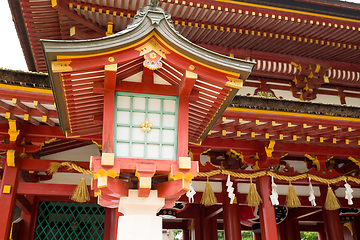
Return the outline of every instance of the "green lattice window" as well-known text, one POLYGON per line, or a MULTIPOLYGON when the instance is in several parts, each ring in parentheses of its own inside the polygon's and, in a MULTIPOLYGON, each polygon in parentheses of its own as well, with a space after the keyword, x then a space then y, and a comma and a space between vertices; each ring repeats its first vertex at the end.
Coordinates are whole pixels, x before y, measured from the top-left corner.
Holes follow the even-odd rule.
POLYGON ((177 120, 178 98, 170 96, 149 95, 130 93, 125 93, 117 92, 116 101, 116 121, 115 134, 116 138, 115 147, 115 151, 116 157, 123 157, 140 158, 157 159, 176 160, 177 132, 177 120))
POLYGON ((34 240, 61 240, 76 239, 80 240, 85 239, 98 240, 103 239, 105 215, 105 208, 100 206, 95 203, 52 202, 51 202, 40 202, 39 206, 36 226, 34 240))

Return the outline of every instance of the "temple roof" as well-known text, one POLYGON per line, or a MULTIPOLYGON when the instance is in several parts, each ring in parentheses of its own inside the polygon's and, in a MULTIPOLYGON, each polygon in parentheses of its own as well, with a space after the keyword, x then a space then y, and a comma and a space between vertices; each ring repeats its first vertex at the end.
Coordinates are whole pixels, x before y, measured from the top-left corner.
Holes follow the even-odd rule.
MULTIPOLYGON (((42 43, 48 68, 51 72, 50 76, 62 128, 66 134, 75 134, 79 135, 101 133, 103 124, 91 123, 93 119, 102 115, 103 93, 94 91, 96 87, 103 87, 105 73, 104 65, 115 64, 117 87, 122 89, 126 84, 123 80, 134 76, 144 70, 146 63, 142 58, 149 59, 146 55, 153 51, 160 56, 161 62, 157 68, 150 67, 154 73, 178 91, 187 77, 189 69, 196 79, 193 89, 199 94, 198 99, 191 102, 189 112, 189 139, 193 142, 201 142, 225 109, 249 75, 255 64, 254 62, 232 58, 208 50, 192 43, 178 33, 174 28, 169 14, 160 7, 145 6, 147 7, 139 9, 134 21, 123 31, 107 37, 91 40, 69 41, 42 40, 42 43), (91 104, 91 109, 84 109, 91 104), (98 99, 95 103, 93 99, 98 99)), ((143 93, 151 94, 150 90, 143 93)), ((131 89, 121 91, 132 91, 131 89)), ((179 92, 174 95, 178 96, 179 92)))

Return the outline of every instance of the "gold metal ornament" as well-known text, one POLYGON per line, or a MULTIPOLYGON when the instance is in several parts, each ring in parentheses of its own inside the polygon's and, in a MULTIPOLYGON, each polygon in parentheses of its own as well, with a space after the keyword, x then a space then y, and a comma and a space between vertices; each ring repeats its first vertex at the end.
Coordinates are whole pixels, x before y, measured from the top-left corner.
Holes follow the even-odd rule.
POLYGON ((153 124, 152 124, 148 122, 150 121, 146 120, 142 123, 140 123, 141 128, 143 132, 148 131, 146 132, 150 132, 152 127, 153 127, 153 124))

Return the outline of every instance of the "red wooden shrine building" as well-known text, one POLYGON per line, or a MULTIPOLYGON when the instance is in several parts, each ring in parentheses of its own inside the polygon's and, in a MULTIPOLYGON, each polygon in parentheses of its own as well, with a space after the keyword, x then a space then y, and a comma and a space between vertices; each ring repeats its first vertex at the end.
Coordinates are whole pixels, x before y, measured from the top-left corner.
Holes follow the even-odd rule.
MULTIPOLYGON (((190 1, 164 0, 160 1, 86 0, 8 0, 30 73, 0 70, 0 147, 0 239, 162 239, 161 229, 183 229, 183 239, 217 239, 217 230, 224 230, 226 240, 241 239, 241 230, 253 231, 255 239, 300 239, 300 231, 317 232, 320 240, 360 239, 360 180, 359 176, 360 138, 360 9, 358 4, 336 1, 308 1, 304 0, 278 1, 190 1), (72 194, 80 180, 89 190, 89 198, 84 200, 72 194), (246 199, 255 186, 261 198, 260 205, 246 199), (47 169, 57 164, 58 173, 51 175, 47 169)), ((81 197, 87 195, 79 190, 81 197)))

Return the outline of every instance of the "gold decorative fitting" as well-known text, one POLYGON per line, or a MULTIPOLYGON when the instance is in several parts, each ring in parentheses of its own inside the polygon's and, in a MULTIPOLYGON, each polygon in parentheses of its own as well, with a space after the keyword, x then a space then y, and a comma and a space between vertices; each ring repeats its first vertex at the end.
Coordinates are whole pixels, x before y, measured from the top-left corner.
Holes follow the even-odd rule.
POLYGON ((152 127, 153 127, 153 124, 149 123, 148 119, 147 121, 146 119, 144 122, 139 125, 142 127, 142 131, 145 132, 145 131, 150 132, 152 127))
POLYGON ((243 85, 243 81, 244 82, 242 79, 238 79, 230 77, 227 77, 228 81, 224 84, 227 86, 233 88, 242 89, 243 85))
POLYGON ((67 72, 72 71, 72 67, 70 66, 71 62, 72 61, 53 61, 52 64, 52 70, 54 73, 59 72, 67 72))
POLYGON ((143 45, 135 49, 140 52, 139 56, 142 56, 153 51, 159 55, 163 58, 166 59, 166 54, 170 54, 171 53, 167 50, 153 38, 143 45))
POLYGON ((155 59, 157 57, 156 53, 153 52, 149 54, 149 55, 151 59, 155 59))
POLYGON ((109 57, 108 60, 110 62, 114 62, 115 60, 115 58, 113 57, 109 57))
POLYGON ((190 65, 189 68, 189 70, 193 71, 194 69, 195 71, 195 66, 194 65, 190 65))

